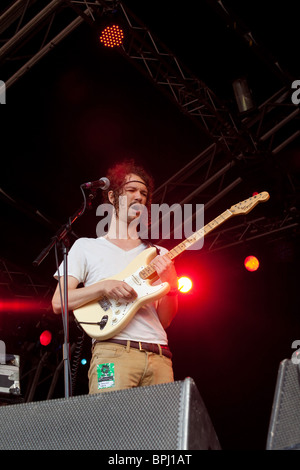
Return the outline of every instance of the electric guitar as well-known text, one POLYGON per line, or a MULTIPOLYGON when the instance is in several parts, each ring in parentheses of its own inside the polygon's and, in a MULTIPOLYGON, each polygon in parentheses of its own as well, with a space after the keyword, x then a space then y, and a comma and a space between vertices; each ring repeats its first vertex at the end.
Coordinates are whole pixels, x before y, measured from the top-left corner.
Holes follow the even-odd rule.
MULTIPOLYGON (((77 321, 89 336, 98 340, 105 340, 114 336, 126 327, 137 311, 145 304, 158 300, 169 292, 170 288, 168 283, 164 282, 157 285, 153 284, 158 278, 154 265, 150 263, 157 256, 156 247, 150 247, 141 253, 119 274, 108 279, 120 280, 124 281, 130 285, 137 293, 137 297, 132 301, 119 301, 103 296, 96 301, 90 302, 81 307, 74 310, 73 312, 77 321)), ((235 215, 244 214, 248 214, 258 203, 267 201, 270 197, 268 192, 262 192, 234 205, 225 211, 209 223, 168 252, 169 259, 173 259, 217 227, 235 215)))

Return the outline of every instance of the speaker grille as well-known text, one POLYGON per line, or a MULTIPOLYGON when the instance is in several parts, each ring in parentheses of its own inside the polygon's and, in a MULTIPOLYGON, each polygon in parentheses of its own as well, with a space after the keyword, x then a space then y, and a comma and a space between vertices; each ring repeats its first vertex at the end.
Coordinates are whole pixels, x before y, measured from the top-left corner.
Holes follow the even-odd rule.
POLYGON ((280 363, 274 399, 267 443, 267 450, 277 450, 300 449, 300 386, 299 367, 297 364, 293 364, 291 360, 286 359, 280 363))
POLYGON ((212 443, 207 443, 203 438, 203 431, 200 427, 192 430, 194 448, 201 448, 218 446, 218 441, 214 433, 211 423, 207 426, 207 414, 202 402, 198 390, 199 399, 192 404, 188 402, 190 395, 186 390, 197 389, 192 379, 187 379, 183 382, 179 382, 92 395, 79 396, 66 399, 59 399, 1 407, 0 414, 2 429, 0 436, 0 449, 61 450, 100 450, 164 450, 188 448, 190 444, 186 436, 190 431, 189 416, 191 412, 185 413, 192 407, 198 416, 202 414, 206 418, 205 422, 208 435, 213 437, 212 443))

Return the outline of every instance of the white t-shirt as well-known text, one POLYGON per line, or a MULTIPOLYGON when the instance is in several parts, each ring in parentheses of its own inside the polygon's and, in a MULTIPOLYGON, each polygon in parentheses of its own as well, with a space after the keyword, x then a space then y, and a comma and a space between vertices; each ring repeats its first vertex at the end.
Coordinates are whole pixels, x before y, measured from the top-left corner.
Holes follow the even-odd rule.
MULTIPOLYGON (((108 277, 112 277, 124 270, 133 259, 147 247, 144 243, 128 251, 124 250, 102 237, 96 238, 81 238, 75 241, 68 254, 68 275, 75 277, 81 283, 86 287, 108 277)), ((142 307, 134 316, 128 325, 113 338, 120 339, 153 343, 166 344, 168 343, 166 332, 162 326, 156 311, 157 302, 153 302, 142 307)), ((166 249, 162 247, 158 247, 161 255, 167 253, 166 249)), ((60 275, 63 276, 63 263, 59 268, 60 275)), ((54 275, 57 280, 57 273, 54 275)))

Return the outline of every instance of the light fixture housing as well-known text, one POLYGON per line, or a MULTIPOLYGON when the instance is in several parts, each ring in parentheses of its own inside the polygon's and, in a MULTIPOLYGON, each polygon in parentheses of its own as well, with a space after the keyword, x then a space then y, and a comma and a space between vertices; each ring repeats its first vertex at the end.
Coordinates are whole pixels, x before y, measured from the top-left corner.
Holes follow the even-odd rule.
POLYGON ((232 82, 233 91, 234 91, 235 98, 239 113, 242 114, 248 113, 255 109, 255 105, 253 100, 251 91, 246 78, 238 78, 232 82))

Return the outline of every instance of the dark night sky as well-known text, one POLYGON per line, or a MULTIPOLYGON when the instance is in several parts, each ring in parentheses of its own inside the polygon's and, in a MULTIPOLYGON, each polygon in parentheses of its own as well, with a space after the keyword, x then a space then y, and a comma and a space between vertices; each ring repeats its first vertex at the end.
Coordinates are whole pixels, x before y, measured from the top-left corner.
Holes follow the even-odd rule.
MULTIPOLYGON (((83 25, 7 91, 7 105, 1 108, 1 188, 21 206, 37 209, 54 222, 57 230, 82 203, 80 184, 104 176, 108 166, 124 157, 134 157, 153 173, 158 187, 205 148, 208 138, 140 73, 117 52, 100 49, 88 25, 83 25)), ((279 362, 292 354, 291 343, 300 336, 298 288, 299 250, 297 239, 288 237, 270 242, 262 239, 211 253, 189 252, 179 258, 177 264, 178 274, 189 274, 194 282, 194 289, 189 295, 181 297, 179 313, 168 331, 170 344, 174 354, 174 368, 176 381, 189 376, 194 378, 224 449, 265 449, 279 362), (254 273, 247 272, 242 265, 247 254, 254 254, 260 258, 260 269, 254 273)), ((233 101, 230 83, 237 75, 247 75, 258 103, 279 88, 279 82, 267 72, 264 64, 246 49, 240 38, 227 28, 205 1, 183 3, 129 0, 124 3, 202 80, 222 99, 229 103, 233 101)), ((296 78, 300 78, 299 62, 295 59, 300 40, 294 1, 290 0, 283 5, 266 2, 264 10, 259 1, 229 2, 271 50, 296 78)), ((15 208, 2 197, 1 206, 2 228, 2 257, 51 284, 55 263, 53 251, 39 268, 33 269, 32 262, 54 235, 54 230, 15 208)), ((73 227, 77 235, 95 236, 95 213, 91 211, 73 227)), ((240 187, 223 201, 219 201, 218 214, 245 197, 244 188, 240 187)), ((269 175, 260 177, 261 190, 275 190, 276 182, 271 185, 269 175)), ((86 389, 85 369, 80 371, 78 394, 86 389)), ((256 213, 267 215, 267 203, 256 213)), ((293 148, 299 163, 299 142, 293 148)), ((298 163, 291 171, 299 171, 298 163)))

